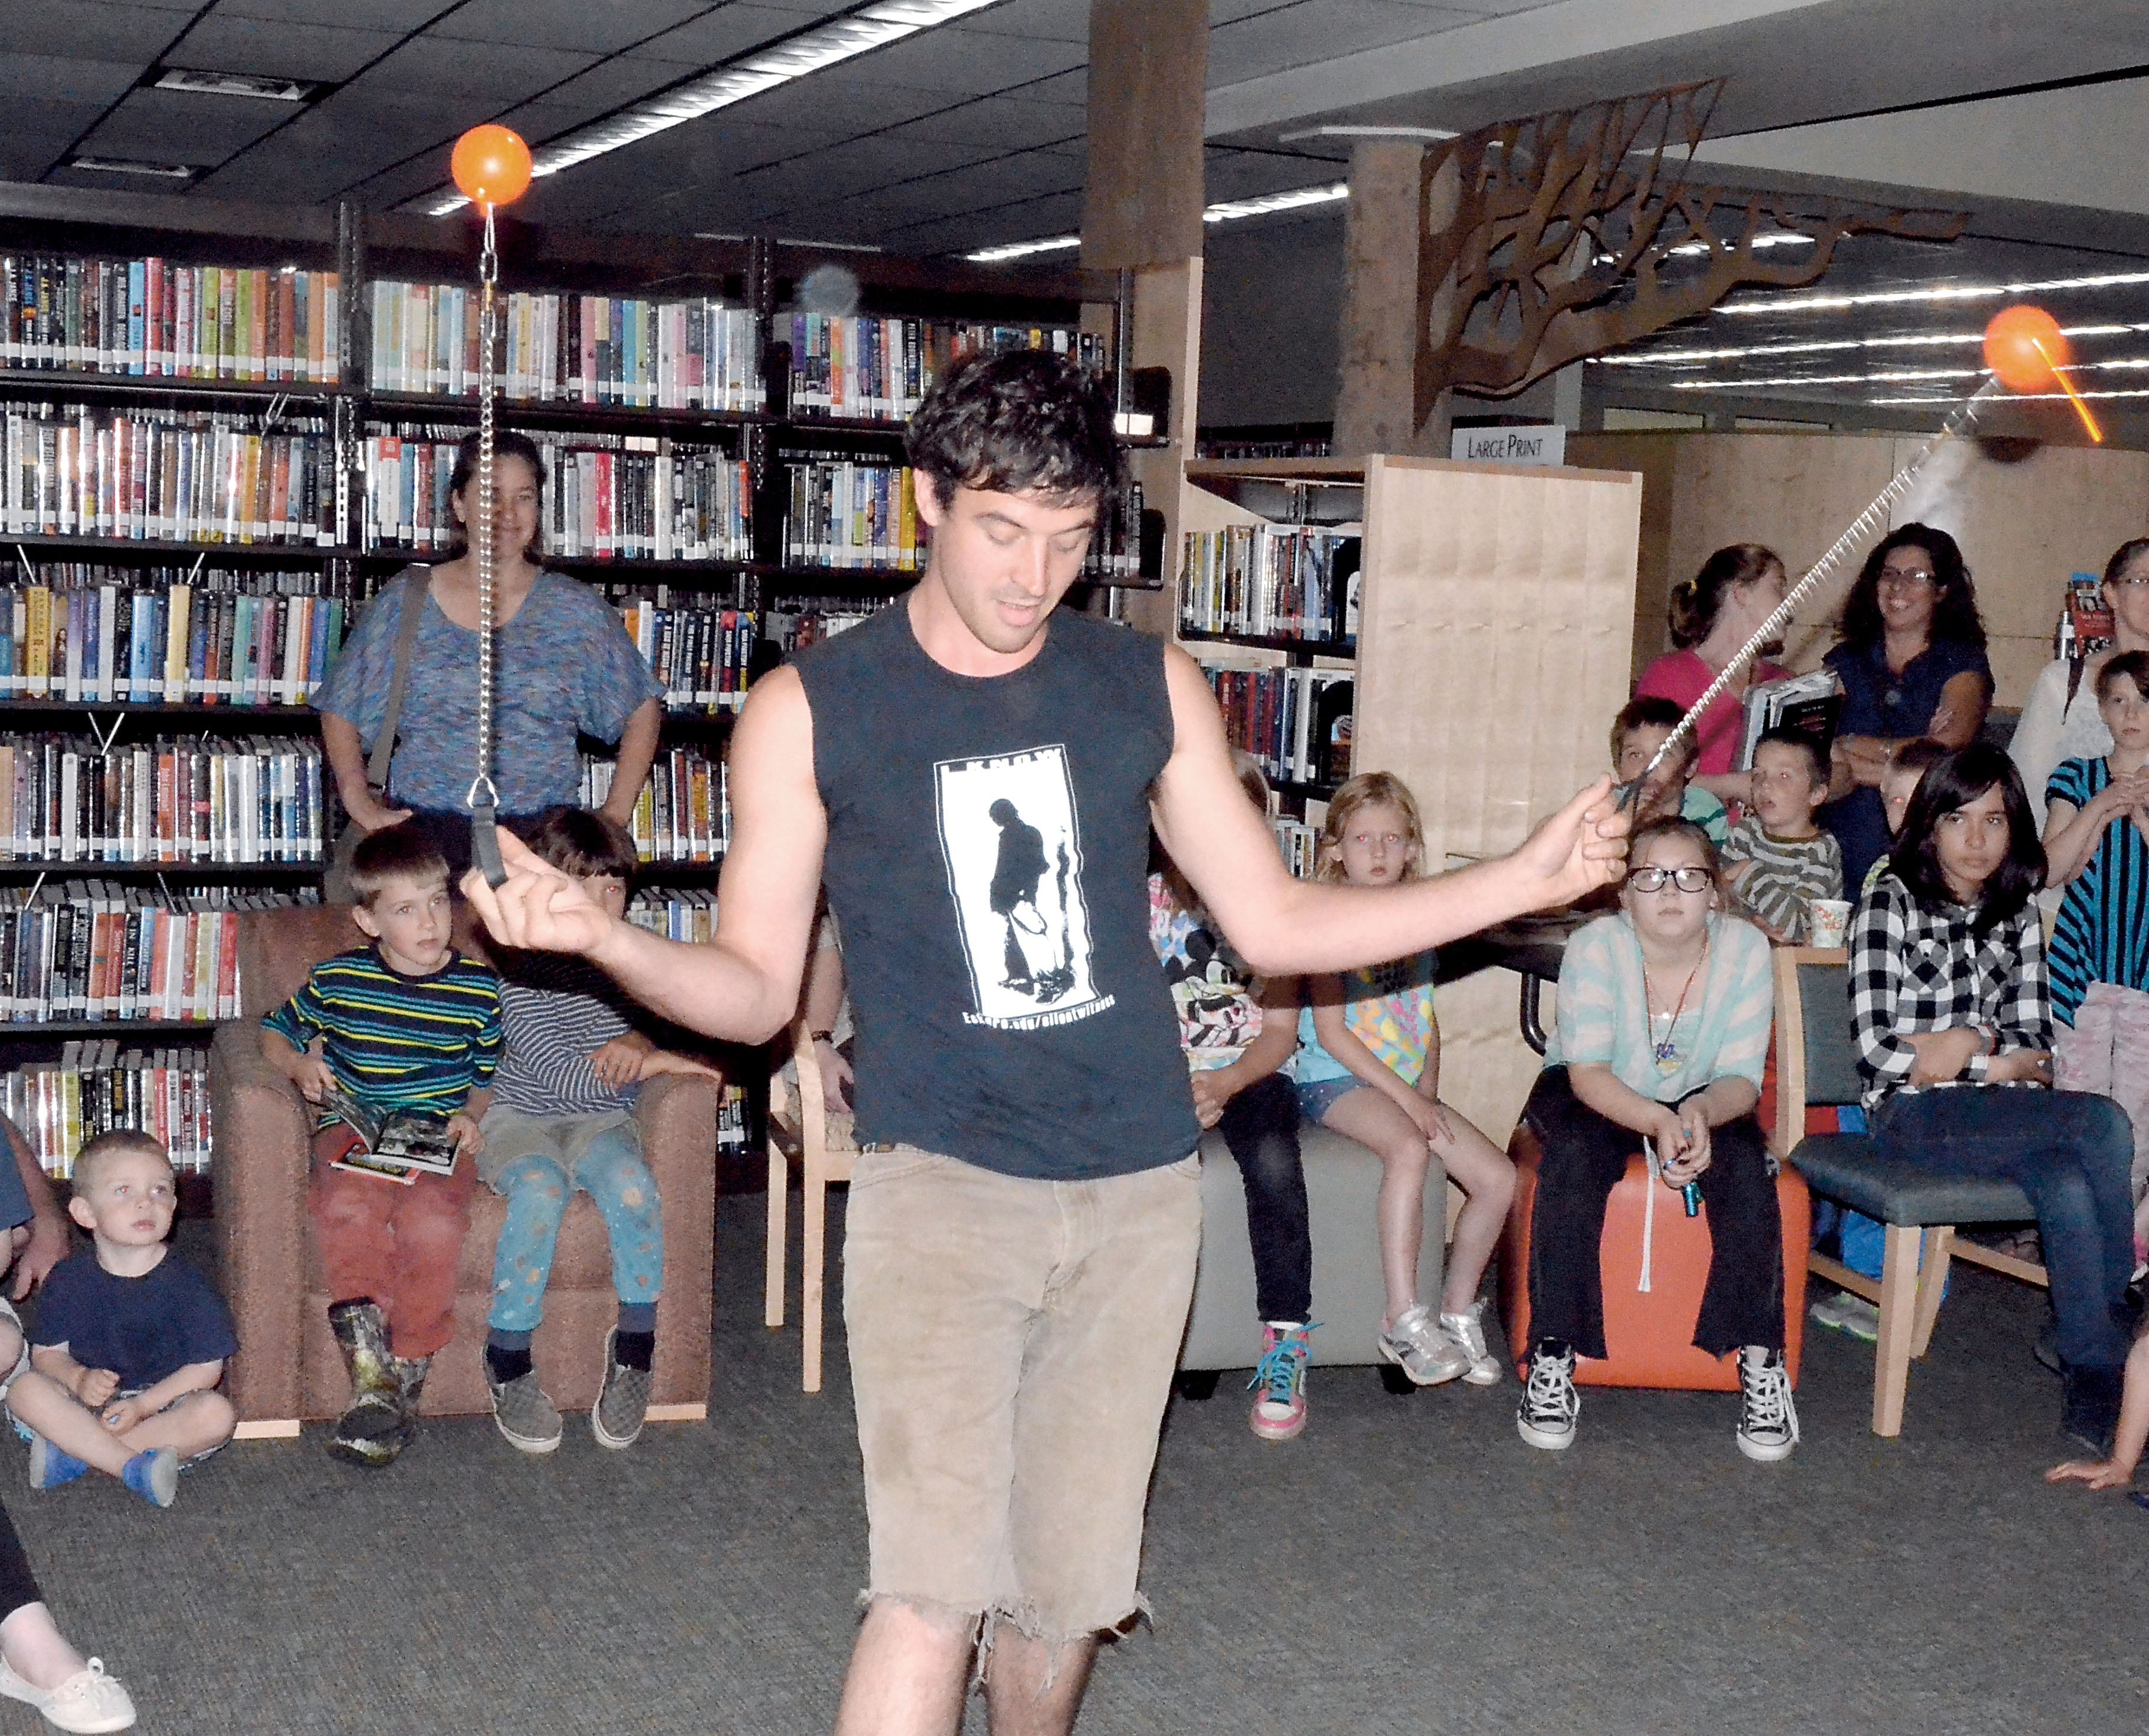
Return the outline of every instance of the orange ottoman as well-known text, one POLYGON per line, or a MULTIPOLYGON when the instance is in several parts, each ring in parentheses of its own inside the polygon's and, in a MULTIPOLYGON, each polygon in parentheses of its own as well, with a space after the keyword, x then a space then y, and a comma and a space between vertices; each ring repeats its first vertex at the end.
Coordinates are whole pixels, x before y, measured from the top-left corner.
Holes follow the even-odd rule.
MULTIPOLYGON (((1736 1357, 1711 1358, 1691 1343, 1711 1257, 1707 1208, 1689 1220, 1677 1191, 1652 1181, 1638 1148, 1609 1198, 1599 1253, 1607 1359, 1578 1358, 1575 1380, 1581 1385, 1739 1391, 1736 1357), (1651 1290, 1639 1292, 1646 1190, 1655 1189, 1651 1290)), ((1512 1354, 1519 1364, 1531 1341, 1527 1264, 1541 1148, 1527 1121, 1517 1127, 1508 1148, 1518 1171, 1515 1198, 1502 1233, 1502 1316, 1512 1354)), ((1802 1346, 1807 1258, 1810 1243, 1810 1205, 1806 1185, 1788 1165, 1777 1177, 1785 1279, 1785 1363, 1795 1387, 1802 1346)))

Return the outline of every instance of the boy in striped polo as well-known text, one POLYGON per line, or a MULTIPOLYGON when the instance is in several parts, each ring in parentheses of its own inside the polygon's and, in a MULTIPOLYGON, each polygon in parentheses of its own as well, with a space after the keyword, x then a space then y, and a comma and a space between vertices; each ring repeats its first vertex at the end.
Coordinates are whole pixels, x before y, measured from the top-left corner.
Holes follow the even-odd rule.
POLYGON ((430 1360, 450 1336, 456 1265, 470 1216, 480 1125, 503 1044, 500 979, 453 951, 446 864, 435 847, 408 823, 371 833, 353 854, 354 919, 372 943, 318 964, 300 991, 264 1019, 265 1056, 317 1105, 335 1089, 374 1109, 415 1110, 445 1117, 458 1155, 450 1175, 420 1171, 408 1183, 332 1166, 363 1142, 333 1111, 324 1111, 314 1140, 310 1207, 332 1295, 329 1321, 349 1367, 355 1396, 331 1437, 331 1452, 365 1467, 385 1467, 408 1445, 430 1360))
MULTIPOLYGON (((664 1073, 717 1074, 706 1064, 658 1049, 621 1010, 632 1004, 607 976, 583 960, 551 954, 506 951, 501 956, 506 1044, 483 1125, 485 1142, 476 1164, 479 1176, 508 1203, 496 1251, 485 1369, 497 1427, 511 1446, 531 1454, 554 1451, 563 1436, 562 1417, 541 1389, 531 1353, 566 1205, 578 1188, 595 1200, 607 1227, 619 1311, 617 1326, 607 1336, 603 1383, 590 1417, 596 1441, 614 1450, 631 1445, 642 1428, 650 1391, 663 1252, 658 1188, 645 1162, 635 1110, 641 1080, 664 1073)), ((557 807, 546 812, 527 840, 538 858, 567 875, 614 916, 622 913, 638 859, 631 835, 604 814, 557 807)))

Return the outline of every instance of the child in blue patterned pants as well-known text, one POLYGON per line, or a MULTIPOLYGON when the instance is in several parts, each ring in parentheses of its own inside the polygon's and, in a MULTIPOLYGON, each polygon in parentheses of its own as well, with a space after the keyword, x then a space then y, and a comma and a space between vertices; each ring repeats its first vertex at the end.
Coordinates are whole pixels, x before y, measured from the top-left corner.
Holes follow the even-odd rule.
MULTIPOLYGON (((539 1384, 530 1352, 567 1200, 578 1187, 594 1200, 606 1224, 620 1307, 617 1324, 607 1338, 605 1379, 591 1419, 595 1438, 606 1447, 625 1448, 638 1436, 647 1408, 662 1260, 661 1200, 643 1157, 634 1108, 640 1080, 665 1072, 713 1072, 703 1064, 661 1050, 631 1027, 610 979, 578 959, 549 954, 501 954, 506 1049, 485 1121, 478 1174, 508 1205, 497 1245, 485 1366, 497 1428, 516 1449, 534 1454, 554 1451, 563 1433, 562 1418, 539 1384)), ((601 815, 563 808, 548 812, 528 839, 539 858, 580 881, 617 915, 637 860, 625 831, 601 815)))

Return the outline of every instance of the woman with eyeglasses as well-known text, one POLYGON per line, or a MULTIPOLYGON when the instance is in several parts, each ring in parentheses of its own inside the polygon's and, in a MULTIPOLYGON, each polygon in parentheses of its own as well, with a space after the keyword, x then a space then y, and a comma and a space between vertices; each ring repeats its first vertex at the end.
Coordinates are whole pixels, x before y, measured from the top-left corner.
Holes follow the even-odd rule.
POLYGON ((1640 1141, 1653 1147, 1669 1196, 1658 1208, 1678 1210, 1680 1191, 1694 1182, 1707 1210, 1713 1256, 1692 1342, 1712 1357, 1738 1352, 1743 1401, 1736 1445, 1749 1459, 1784 1459, 1798 1442, 1797 1420, 1785 1362, 1781 1232, 1774 1164, 1754 1115, 1773 1014, 1769 944, 1756 928, 1724 912, 1718 857, 1705 834, 1689 821, 1648 822, 1635 832, 1618 912, 1584 926, 1568 943, 1560 976, 1556 1032, 1524 1113, 1542 1147, 1532 1227, 1529 1286, 1532 1344, 1517 1427, 1527 1444, 1555 1451, 1571 1444, 1578 1412, 1576 1358, 1606 1356, 1599 1253, 1607 1203, 1640 1141))
POLYGON ((2111 646, 2082 658, 2057 658, 2040 672, 2025 703, 2009 748, 2041 827, 2045 821, 2047 783, 2058 767, 2071 758, 2100 759, 2111 753, 2114 745, 2097 697, 2099 674, 2115 654, 2149 651, 2149 536, 2125 541, 2111 556, 2103 572, 2102 596, 2114 622, 2111 646))
POLYGON ((2051 1089, 2053 1012, 2039 914, 2032 902, 2047 864, 2021 781, 2005 752, 1978 743, 1941 759, 1924 774, 1885 868, 1860 901, 1849 938, 1852 1015, 1868 1125, 1883 1155, 1930 1174, 2011 1179, 2026 1192, 2040 1227, 2066 1381, 2062 1429, 2101 1459, 2111 1447, 2128 1343, 2124 1299, 2132 1265, 2131 1131, 2126 1114, 2108 1097, 2051 1089))
POLYGON ((1846 886, 1862 885, 1871 864, 1889 851, 1890 836, 1879 788, 1894 749, 1902 742, 1927 737, 1953 750, 1977 740, 1990 702, 1993 682, 1970 575, 1955 539, 1944 531, 1915 522, 1890 533, 1870 554, 1845 604, 1842 641, 1824 660, 1842 681, 1846 696, 1834 750, 1834 800, 1819 815, 1844 847, 1846 886))

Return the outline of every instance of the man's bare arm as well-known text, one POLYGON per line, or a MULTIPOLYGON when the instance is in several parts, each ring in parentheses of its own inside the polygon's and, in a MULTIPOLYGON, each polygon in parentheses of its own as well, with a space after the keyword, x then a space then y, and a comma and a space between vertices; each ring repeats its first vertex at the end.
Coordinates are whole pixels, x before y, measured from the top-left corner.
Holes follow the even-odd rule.
POLYGON ((1402 957, 1460 938, 1527 911, 1569 903, 1623 873, 1628 818, 1613 810, 1608 778, 1600 779, 1538 827, 1513 854, 1452 873, 1377 890, 1297 881, 1286 870, 1269 829, 1238 783, 1212 693, 1194 661, 1174 647, 1165 653, 1175 729, 1175 749, 1159 779, 1153 816, 1165 846, 1240 953, 1261 975, 1331 972, 1402 957))
POLYGON ((507 945, 581 954, 606 970, 641 1002, 675 1023, 728 1040, 759 1044, 787 1024, 795 1013, 817 901, 827 823, 813 775, 811 712, 795 672, 778 670, 757 684, 733 732, 729 767, 733 837, 719 883, 717 934, 707 945, 672 942, 610 916, 574 883, 503 833, 501 844, 510 879, 496 891, 475 873, 463 882, 465 893, 495 938, 507 945))

